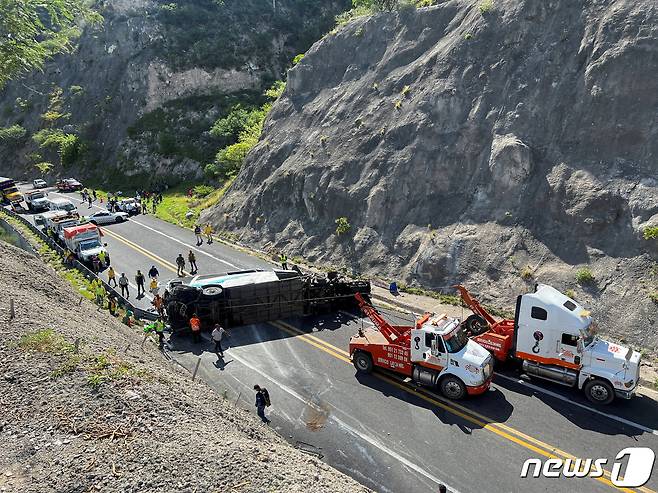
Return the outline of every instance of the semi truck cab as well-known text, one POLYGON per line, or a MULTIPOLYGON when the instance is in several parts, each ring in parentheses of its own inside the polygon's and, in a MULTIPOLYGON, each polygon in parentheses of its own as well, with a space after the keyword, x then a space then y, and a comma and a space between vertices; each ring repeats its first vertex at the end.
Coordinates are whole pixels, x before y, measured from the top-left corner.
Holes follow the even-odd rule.
POLYGON ((517 302, 515 341, 515 357, 523 361, 523 370, 530 375, 583 389, 590 400, 596 403, 607 404, 617 397, 629 399, 634 395, 639 381, 640 353, 629 348, 597 338, 597 325, 592 319, 591 314, 574 300, 548 285, 538 285, 534 293, 522 294, 517 302))

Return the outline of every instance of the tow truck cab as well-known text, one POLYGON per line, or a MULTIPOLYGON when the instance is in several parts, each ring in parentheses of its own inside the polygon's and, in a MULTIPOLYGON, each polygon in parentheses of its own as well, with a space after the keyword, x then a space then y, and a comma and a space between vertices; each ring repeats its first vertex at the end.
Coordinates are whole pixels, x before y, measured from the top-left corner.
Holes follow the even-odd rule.
POLYGON ((630 400, 638 386, 641 354, 629 348, 600 339, 596 335, 597 327, 588 311, 572 299, 550 286, 539 284, 534 292, 519 296, 516 310, 514 352, 515 357, 521 360, 523 369, 527 374, 584 390, 588 398, 595 403, 608 404, 616 396, 630 400))

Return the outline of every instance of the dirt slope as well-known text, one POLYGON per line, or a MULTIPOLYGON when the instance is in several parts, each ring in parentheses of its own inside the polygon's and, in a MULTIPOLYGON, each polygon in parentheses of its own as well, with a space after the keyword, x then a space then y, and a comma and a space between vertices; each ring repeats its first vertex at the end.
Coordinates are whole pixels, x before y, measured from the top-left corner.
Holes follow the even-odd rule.
POLYGON ((658 6, 654 0, 552 1, 494 0, 492 10, 482 12, 479 0, 451 0, 431 8, 360 18, 314 45, 301 63, 289 72, 287 91, 269 116, 261 143, 255 148, 223 203, 202 217, 238 234, 245 241, 369 275, 379 275, 440 290, 464 282, 488 302, 512 309, 517 295, 541 281, 572 292, 582 304, 591 307, 604 330, 641 348, 658 348, 658 305, 650 296, 658 291, 658 241, 642 239, 644 228, 658 225, 658 77, 658 6), (579 284, 575 273, 585 266, 596 280, 579 284), (337 235, 336 219, 346 217, 350 231, 337 235))
POLYGON ((344 492, 367 491, 362 486, 314 458, 298 452, 246 411, 238 410, 199 382, 191 384, 189 376, 165 360, 150 341, 140 350, 143 337, 84 300, 79 306, 79 297, 53 271, 28 254, 0 241, 0 370, 0 490, 10 492, 88 492, 225 491, 248 492, 276 491, 321 492, 344 492), (51 352, 30 351, 16 346, 22 335, 51 328, 58 335, 42 339, 41 346, 51 352), (8 294, 15 299, 17 320, 8 322, 8 294), (80 338, 79 353, 75 353, 70 344, 80 338))

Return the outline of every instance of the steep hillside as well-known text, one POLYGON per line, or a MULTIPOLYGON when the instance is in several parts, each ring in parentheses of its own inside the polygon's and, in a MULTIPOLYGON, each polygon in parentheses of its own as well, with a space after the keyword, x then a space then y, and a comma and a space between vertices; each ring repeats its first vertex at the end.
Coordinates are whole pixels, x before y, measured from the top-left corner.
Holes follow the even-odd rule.
POLYGON ((605 330, 645 348, 657 348, 658 241, 642 238, 644 229, 658 224, 658 8, 654 0, 556 0, 549 2, 510 0, 483 2, 452 0, 430 8, 360 18, 319 41, 289 74, 287 90, 269 115, 263 135, 222 204, 204 215, 219 227, 239 233, 244 241, 369 274, 444 290, 454 283, 466 283, 490 302, 512 308, 515 296, 538 282, 549 282, 592 307, 605 330))
POLYGON ((313 457, 296 450, 254 416, 217 395, 199 381, 192 383, 189 375, 164 357, 150 340, 145 345, 139 329, 131 329, 77 295, 70 286, 40 260, 0 241, 0 290, 15 299, 16 320, 9 322, 8 299, 3 296, 0 308, 0 404, 0 490, 10 492, 121 492, 210 491, 363 492, 370 491, 313 457))
POLYGON ((104 18, 103 25, 85 29, 73 54, 59 56, 46 66, 43 74, 33 73, 5 88, 0 94, 0 173, 16 176, 35 175, 34 163, 48 162, 54 165, 52 175, 75 175, 123 187, 151 183, 156 180, 173 182, 201 176, 204 165, 211 161, 218 149, 233 142, 211 137, 208 132, 214 121, 225 116, 236 103, 246 106, 262 104, 262 91, 284 75, 294 56, 305 51, 333 25, 334 17, 349 5, 349 0, 278 0, 274 2, 262 0, 199 0, 183 1, 161 0, 104 0, 97 3, 104 18), (3 134, 3 129, 16 128, 13 134, 3 134))

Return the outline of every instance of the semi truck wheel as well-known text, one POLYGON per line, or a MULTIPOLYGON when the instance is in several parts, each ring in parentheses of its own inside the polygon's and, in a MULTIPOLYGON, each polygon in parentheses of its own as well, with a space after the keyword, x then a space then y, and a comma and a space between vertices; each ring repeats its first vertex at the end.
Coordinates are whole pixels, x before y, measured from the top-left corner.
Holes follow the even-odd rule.
POLYGON ((355 353, 353 359, 353 363, 357 371, 364 373, 371 373, 373 368, 373 364, 372 359, 370 355, 361 351, 355 353))
POLYGON ((461 380, 456 377, 450 375, 443 378, 439 384, 439 386, 442 394, 446 397, 452 400, 458 400, 463 399, 467 392, 465 385, 461 380))
POLYGON ((584 387, 584 391, 588 400, 595 404, 607 405, 613 401, 615 396, 613 387, 606 381, 599 379, 594 379, 587 382, 584 387))
POLYGON ((464 323, 468 336, 470 337, 479 335, 485 332, 489 329, 489 325, 483 317, 475 314, 473 314, 466 318, 464 323))

